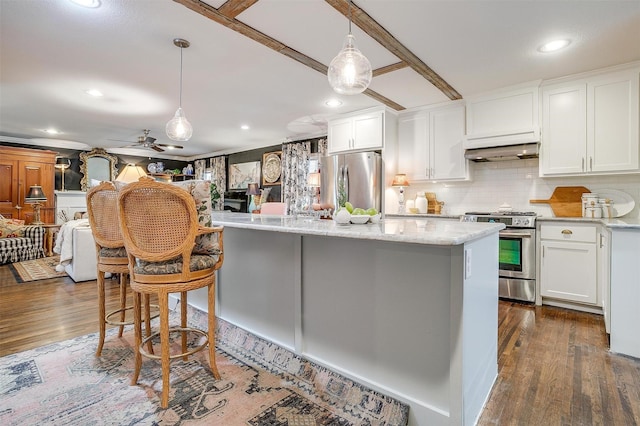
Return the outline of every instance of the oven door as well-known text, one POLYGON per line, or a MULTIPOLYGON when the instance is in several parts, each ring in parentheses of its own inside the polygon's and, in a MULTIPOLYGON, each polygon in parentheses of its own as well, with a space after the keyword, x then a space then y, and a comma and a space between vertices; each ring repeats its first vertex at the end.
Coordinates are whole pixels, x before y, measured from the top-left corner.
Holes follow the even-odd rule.
POLYGON ((499 276, 506 277, 524 279, 535 279, 535 229, 505 229, 499 232, 499 276))

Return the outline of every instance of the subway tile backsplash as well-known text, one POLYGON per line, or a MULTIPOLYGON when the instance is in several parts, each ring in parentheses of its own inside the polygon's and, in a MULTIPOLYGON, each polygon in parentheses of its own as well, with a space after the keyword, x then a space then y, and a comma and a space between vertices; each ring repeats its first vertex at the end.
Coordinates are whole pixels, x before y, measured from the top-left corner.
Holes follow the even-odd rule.
POLYGON ((538 159, 528 159, 499 162, 470 163, 472 180, 468 182, 432 183, 410 182, 410 186, 405 189, 405 200, 414 199, 417 192, 421 191, 434 192, 438 200, 445 202, 444 214, 462 214, 467 211, 496 211, 502 203, 507 203, 516 211, 532 211, 544 216, 554 216, 549 204, 530 204, 529 199, 549 199, 556 186, 583 186, 596 193, 601 189, 615 189, 629 194, 635 201, 636 207, 625 217, 640 217, 640 174, 540 178, 538 172, 538 159))

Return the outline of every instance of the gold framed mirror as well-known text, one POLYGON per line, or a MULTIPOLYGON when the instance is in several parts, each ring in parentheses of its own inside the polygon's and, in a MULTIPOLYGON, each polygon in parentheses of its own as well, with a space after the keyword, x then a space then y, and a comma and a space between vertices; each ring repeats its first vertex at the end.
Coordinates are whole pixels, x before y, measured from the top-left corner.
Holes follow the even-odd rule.
POLYGON ((103 181, 113 181, 117 175, 117 170, 116 166, 118 162, 117 157, 108 153, 103 148, 94 148, 89 152, 82 152, 79 156, 81 161, 80 166, 80 171, 82 175, 81 184, 81 191, 87 191, 90 187, 90 183, 92 179, 103 181))

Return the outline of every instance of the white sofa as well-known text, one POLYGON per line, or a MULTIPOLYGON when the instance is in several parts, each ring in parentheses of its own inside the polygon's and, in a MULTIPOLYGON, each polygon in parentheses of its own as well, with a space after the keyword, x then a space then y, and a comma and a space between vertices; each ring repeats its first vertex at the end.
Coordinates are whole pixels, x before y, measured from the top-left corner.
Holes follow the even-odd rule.
POLYGON ((91 228, 79 227, 72 230, 73 257, 70 263, 65 266, 66 273, 76 282, 91 280, 95 280, 97 276, 96 250, 91 228))

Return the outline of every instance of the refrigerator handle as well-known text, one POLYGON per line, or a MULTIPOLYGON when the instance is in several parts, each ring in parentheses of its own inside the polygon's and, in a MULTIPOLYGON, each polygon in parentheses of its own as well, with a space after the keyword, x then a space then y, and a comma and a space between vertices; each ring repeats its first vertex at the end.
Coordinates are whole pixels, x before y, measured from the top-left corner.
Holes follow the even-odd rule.
POLYGON ((343 179, 345 191, 346 200, 348 201, 349 199, 349 175, 348 166, 345 165, 343 168, 343 179))

